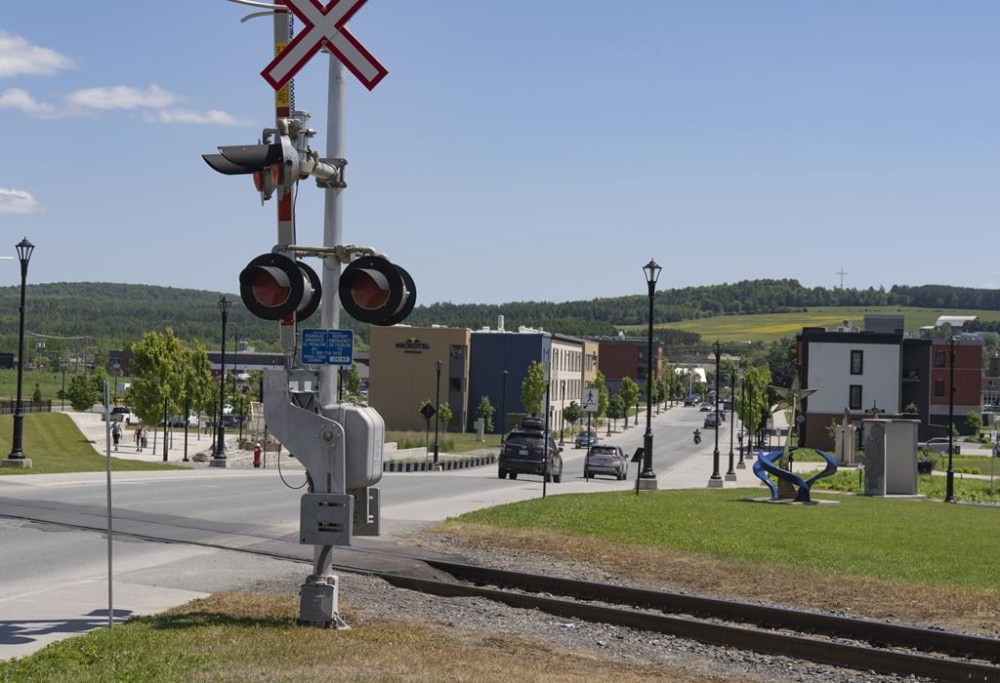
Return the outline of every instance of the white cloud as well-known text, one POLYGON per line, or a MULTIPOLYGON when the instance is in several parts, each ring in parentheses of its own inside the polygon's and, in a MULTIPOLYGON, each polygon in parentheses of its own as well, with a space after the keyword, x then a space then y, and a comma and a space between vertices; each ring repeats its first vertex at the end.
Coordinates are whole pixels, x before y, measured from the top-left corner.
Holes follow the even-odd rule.
POLYGON ((66 99, 71 105, 89 109, 103 110, 144 108, 159 109, 171 106, 181 99, 176 95, 153 84, 142 90, 126 86, 102 87, 77 90, 67 95, 66 99))
POLYGON ((16 37, 0 30, 0 78, 7 78, 23 75, 49 75, 61 70, 69 69, 75 66, 72 60, 51 49, 40 47, 32 44, 20 36, 16 37))
POLYGON ((0 109, 16 109, 34 118, 56 118, 62 114, 52 105, 40 102, 24 90, 15 88, 0 92, 0 109))
POLYGON ((59 106, 39 101, 24 89, 14 88, 0 92, 0 109, 16 109, 33 118, 46 119, 91 116, 107 111, 122 110, 143 110, 143 119, 150 123, 179 124, 202 124, 231 126, 248 125, 249 121, 220 110, 210 110, 201 112, 171 107, 181 101, 181 97, 154 84, 142 89, 125 86, 102 87, 82 89, 71 92, 65 98, 65 104, 59 106))
POLYGON ((241 119, 229 113, 217 110, 212 110, 201 112, 179 109, 169 109, 159 111, 155 114, 147 117, 150 121, 170 124, 174 123, 185 124, 213 124, 231 126, 247 125, 251 123, 245 119, 241 119))
POLYGON ((35 198, 28 192, 21 190, 0 188, 0 215, 21 214, 26 214, 41 212, 41 206, 35 198))

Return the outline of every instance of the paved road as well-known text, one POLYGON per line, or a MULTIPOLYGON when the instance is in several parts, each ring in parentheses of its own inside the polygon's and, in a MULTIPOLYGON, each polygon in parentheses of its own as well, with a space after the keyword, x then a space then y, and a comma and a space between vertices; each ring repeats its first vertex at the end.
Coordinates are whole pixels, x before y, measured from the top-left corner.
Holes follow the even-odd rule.
MULTIPOLYGON (((106 514, 107 482, 105 473, 0 476, 0 571, 4 578, 4 597, 0 598, 0 659, 26 655, 54 640, 108 624, 108 542, 105 534, 19 520, 18 505, 42 506, 97 518, 106 514)), ((193 471, 114 474, 111 491, 115 531, 137 523, 169 522, 181 517, 187 525, 246 525, 248 543, 261 540, 252 537, 265 530, 267 537, 294 541, 298 530, 299 502, 305 475, 296 461, 282 458, 283 466, 264 469, 211 468, 197 464, 193 471)), ((252 588, 255 581, 267 577, 296 577, 301 581, 310 572, 307 565, 270 559, 249 559, 243 554, 192 545, 152 543, 112 536, 112 593, 116 617, 154 613, 215 591, 252 588)), ((539 476, 500 481, 494 465, 455 471, 385 474, 381 482, 383 530, 388 542, 394 535, 474 509, 540 496, 544 486, 539 476)), ((713 433, 706 429, 706 439, 696 448, 690 434, 704 416, 694 409, 677 407, 653 417, 654 465, 660 488, 705 487, 712 470, 713 433)), ((564 483, 545 485, 546 494, 624 489, 634 486, 635 464, 626 483, 607 478, 582 479, 583 450, 566 445, 564 483)), ((640 415, 640 424, 601 438, 631 453, 641 444, 646 425, 640 415)), ((86 423, 84 431, 100 445, 104 427, 98 419, 86 423)), ((177 438, 168 454, 171 462, 181 460, 183 447, 177 438)), ((728 422, 720 433, 720 451, 728 455, 728 422)), ((741 470, 739 485, 752 485, 749 470, 741 470)), ((161 460, 161 456, 131 452, 130 457, 161 460)), ((191 454, 200 440, 192 435, 191 454)))

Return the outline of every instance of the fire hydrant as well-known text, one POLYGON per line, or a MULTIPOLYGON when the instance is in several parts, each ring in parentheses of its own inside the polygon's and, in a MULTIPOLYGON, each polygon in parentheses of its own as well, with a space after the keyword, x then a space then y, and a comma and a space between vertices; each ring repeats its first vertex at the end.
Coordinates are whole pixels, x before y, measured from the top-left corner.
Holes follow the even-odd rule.
POLYGON ((257 468, 261 467, 262 457, 262 448, 260 443, 255 443, 253 454, 253 466, 257 468))

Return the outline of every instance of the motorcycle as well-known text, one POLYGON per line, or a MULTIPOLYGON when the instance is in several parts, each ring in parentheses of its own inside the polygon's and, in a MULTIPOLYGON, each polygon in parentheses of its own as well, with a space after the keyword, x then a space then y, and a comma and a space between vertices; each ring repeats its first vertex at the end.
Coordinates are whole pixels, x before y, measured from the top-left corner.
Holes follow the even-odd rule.
POLYGON ((695 445, 697 445, 701 443, 701 434, 699 430, 695 430, 693 436, 693 440, 695 445))

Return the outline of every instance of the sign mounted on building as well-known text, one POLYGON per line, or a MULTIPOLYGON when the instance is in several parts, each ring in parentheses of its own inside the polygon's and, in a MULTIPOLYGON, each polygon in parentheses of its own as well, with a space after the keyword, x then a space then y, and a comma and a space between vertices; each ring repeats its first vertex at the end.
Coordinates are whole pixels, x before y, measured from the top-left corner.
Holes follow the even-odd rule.
POLYGON ((319 0, 277 0, 303 22, 304 27, 275 57, 260 74, 275 90, 279 90, 321 49, 325 48, 337 57, 370 91, 387 75, 387 71, 344 26, 348 21, 368 0, 333 0, 324 6, 319 0))

